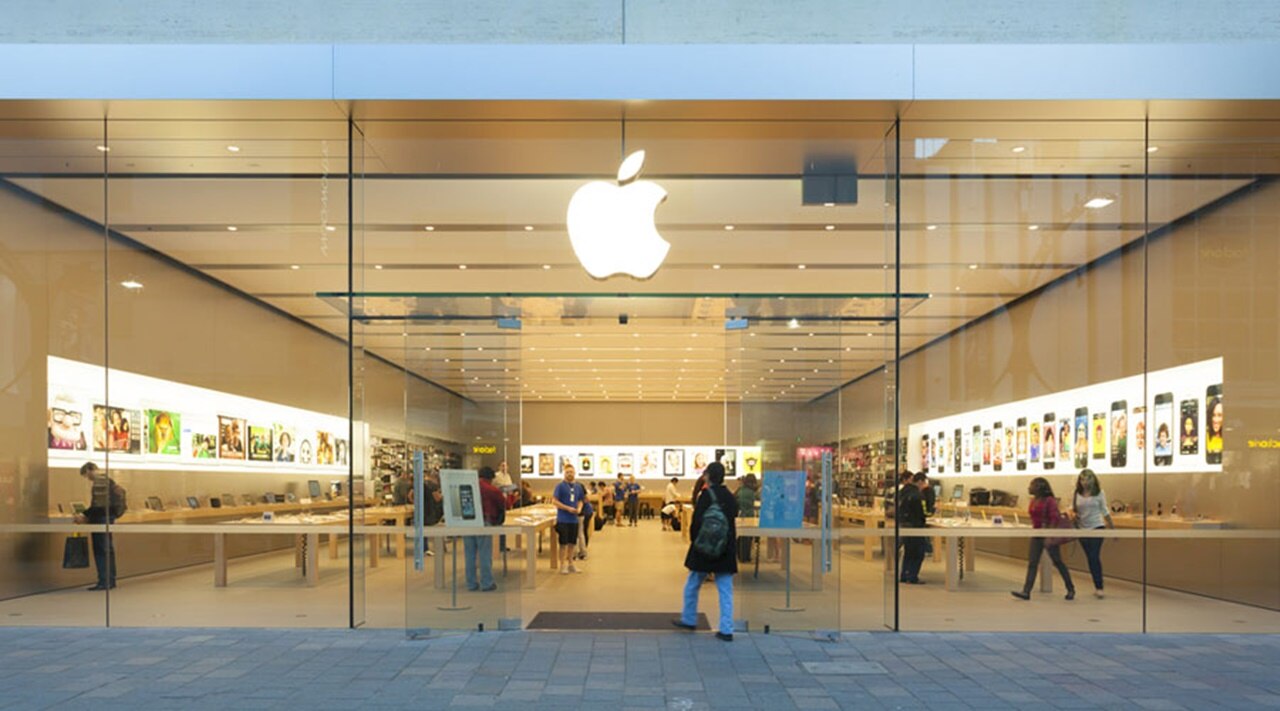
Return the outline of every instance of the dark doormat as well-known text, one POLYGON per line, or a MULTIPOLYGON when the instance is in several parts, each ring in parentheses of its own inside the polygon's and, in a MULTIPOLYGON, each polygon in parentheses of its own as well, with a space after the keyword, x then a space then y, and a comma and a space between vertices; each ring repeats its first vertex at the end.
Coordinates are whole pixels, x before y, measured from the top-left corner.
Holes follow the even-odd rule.
MULTIPOLYGON (((679 618, 679 613, 649 612, 539 612, 530 623, 526 629, 561 630, 657 631, 677 631, 671 621, 679 618)), ((697 626, 699 630, 710 630, 709 624, 705 614, 699 613, 697 617, 697 626)))

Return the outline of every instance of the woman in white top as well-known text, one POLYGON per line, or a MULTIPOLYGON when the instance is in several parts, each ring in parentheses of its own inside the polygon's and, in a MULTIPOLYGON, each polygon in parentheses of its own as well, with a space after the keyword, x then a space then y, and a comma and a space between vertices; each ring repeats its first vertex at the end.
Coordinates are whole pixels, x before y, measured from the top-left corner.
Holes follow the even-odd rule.
MULTIPOLYGON (((1105 529, 1115 529, 1105 495, 1102 491, 1096 475, 1091 469, 1085 469, 1078 475, 1073 504, 1077 528, 1086 530, 1105 529)), ((1100 537, 1080 537, 1080 544, 1085 553, 1095 588, 1095 597, 1101 599, 1103 595, 1103 575, 1100 554, 1104 539, 1100 537)))

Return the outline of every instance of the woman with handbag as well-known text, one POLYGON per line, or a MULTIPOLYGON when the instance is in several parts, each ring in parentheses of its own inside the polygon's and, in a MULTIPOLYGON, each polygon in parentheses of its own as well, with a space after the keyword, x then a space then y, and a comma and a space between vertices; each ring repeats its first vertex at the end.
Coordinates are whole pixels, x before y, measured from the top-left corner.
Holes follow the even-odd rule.
MULTIPOLYGON (((1014 597, 1023 600, 1029 600, 1036 577, 1042 553, 1047 551, 1054 566, 1061 575, 1067 590, 1065 600, 1074 600, 1075 590, 1069 571, 1061 557, 1060 547, 1067 539, 1060 537, 1032 537, 1030 541, 1028 566, 1023 590, 1010 592, 1014 597)), ((1072 522, 1061 513, 1058 502, 1048 481, 1043 477, 1037 477, 1031 481, 1028 492, 1033 497, 1029 507, 1029 515, 1035 529, 1056 528, 1073 528, 1072 522)))
MULTIPOLYGON (((1076 484, 1073 505, 1076 527, 1085 530, 1114 529, 1114 523, 1111 517, 1106 496, 1102 491, 1096 475, 1091 469, 1083 469, 1079 475, 1076 484)), ((1100 554, 1104 538, 1082 537, 1079 542, 1086 556, 1090 572, 1095 588, 1095 597, 1102 600, 1104 584, 1100 554)))

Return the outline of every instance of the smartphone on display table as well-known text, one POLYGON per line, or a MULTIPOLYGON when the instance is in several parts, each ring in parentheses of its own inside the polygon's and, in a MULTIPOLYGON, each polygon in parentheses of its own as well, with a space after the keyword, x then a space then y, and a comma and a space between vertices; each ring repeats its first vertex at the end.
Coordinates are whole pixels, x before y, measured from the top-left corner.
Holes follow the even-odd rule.
POLYGON ((1089 425, 1088 408, 1076 408, 1074 427, 1074 466, 1078 469, 1082 469, 1088 466, 1088 441, 1089 425))
POLYGON ((1180 453, 1184 455, 1196 455, 1199 450, 1199 439, 1198 422, 1199 406, 1198 399, 1193 398, 1181 401, 1180 426, 1179 430, 1180 442, 1180 453))
POLYGON ((1105 412, 1092 413, 1092 459, 1105 459, 1107 456, 1107 416, 1105 412))
POLYGON ((1026 470, 1028 461, 1028 434, 1027 419, 1023 417, 1017 420, 1016 441, 1016 465, 1018 470, 1022 471, 1026 470))
POLYGON ((1002 471, 1004 456, 1003 434, 1004 429, 1001 422, 995 422, 993 428, 992 457, 992 465, 994 471, 1002 471))
POLYGON ((1125 467, 1127 463, 1128 431, 1127 417, 1127 401, 1122 400, 1113 402, 1111 406, 1111 434, 1110 463, 1112 467, 1121 468, 1125 467))
POLYGON ((960 428, 956 428, 953 433, 952 456, 953 473, 960 473, 962 465, 962 437, 960 428))
POLYGON ((980 426, 974 426, 972 433, 972 451, 971 468, 973 472, 980 472, 983 463, 982 446, 982 432, 980 426))
POLYGON ((1170 466, 1173 459, 1174 439, 1173 397, 1172 393, 1157 394, 1154 401, 1154 420, 1155 433, 1153 449, 1154 460, 1154 466, 1170 466))
POLYGON ((1211 464, 1221 464, 1224 445, 1224 434, 1225 424, 1221 384, 1209 386, 1206 390, 1205 405, 1205 447, 1206 463, 1211 464))

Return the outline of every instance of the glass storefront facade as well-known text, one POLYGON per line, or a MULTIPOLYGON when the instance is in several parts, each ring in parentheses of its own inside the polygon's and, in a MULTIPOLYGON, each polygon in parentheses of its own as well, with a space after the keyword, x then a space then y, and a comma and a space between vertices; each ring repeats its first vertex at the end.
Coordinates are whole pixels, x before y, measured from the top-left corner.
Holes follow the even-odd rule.
POLYGON ((1280 108, 1265 102, 411 102, 143 102, 115 104, 105 120, 81 104, 8 104, 0 118, 0 412, 0 561, 0 611, 9 625, 404 627, 410 631, 518 627, 572 599, 588 612, 674 610, 684 543, 672 538, 628 550, 629 563, 595 577, 558 578, 539 516, 513 508, 493 558, 498 591, 481 596, 466 590, 464 529, 417 524, 401 475, 508 463, 515 484, 549 497, 563 453, 611 483, 625 454, 662 461, 640 484, 656 497, 673 471, 687 491, 699 457, 732 456, 737 467, 806 473, 805 525, 774 533, 750 527, 734 615, 751 630, 1276 631, 1280 628, 1280 356, 1275 275, 1280 269, 1280 108), (591 279, 571 248, 564 214, 575 191, 589 180, 613 181, 625 156, 645 150, 642 175, 667 193, 654 219, 671 252, 651 279, 591 279), (1041 476, 1066 508, 1081 508, 1076 479, 1083 468, 1096 472, 1114 529, 1068 531, 1060 551, 1077 597, 1064 602, 1064 577, 1046 563, 1021 602, 1031 542, 1029 486, 1041 476), (937 500, 927 535, 913 535, 892 516, 900 470, 926 471, 937 500), (127 510, 77 524, 77 510, 111 502, 79 470, 93 461, 127 492, 127 510), (900 555, 928 540, 920 586, 904 581, 900 555), (63 568, 67 539, 88 539, 89 567, 63 568), (108 539, 117 556, 116 587, 96 576, 108 539))

